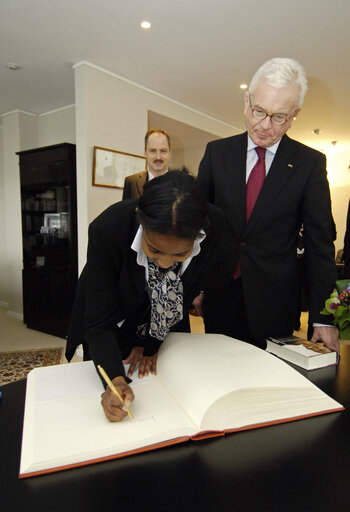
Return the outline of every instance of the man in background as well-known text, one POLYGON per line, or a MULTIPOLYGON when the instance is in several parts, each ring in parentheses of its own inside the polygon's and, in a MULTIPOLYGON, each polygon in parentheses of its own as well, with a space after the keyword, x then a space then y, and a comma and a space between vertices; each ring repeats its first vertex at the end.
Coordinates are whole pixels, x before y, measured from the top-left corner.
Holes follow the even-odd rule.
POLYGON ((143 192, 143 188, 146 182, 167 172, 169 162, 171 157, 170 142, 169 136, 165 131, 157 129, 149 129, 145 136, 145 147, 144 152, 146 159, 146 170, 129 176, 125 178, 123 195, 122 199, 139 198, 143 192))
POLYGON ((270 336, 283 337, 292 335, 297 317, 300 285, 297 262, 298 233, 303 223, 304 229, 305 259, 309 309, 309 320, 313 326, 312 341, 321 340, 329 347, 339 351, 338 331, 332 325, 332 319, 319 314, 333 289, 336 275, 331 219, 331 202, 326 170, 326 160, 323 154, 290 138, 286 134, 300 110, 307 88, 307 81, 303 67, 293 59, 277 58, 267 62, 255 73, 245 97, 244 113, 247 133, 209 143, 199 168, 198 183, 208 200, 221 208, 227 217, 224 242, 218 251, 216 264, 212 271, 203 302, 206 331, 223 333, 265 348, 265 339, 270 336))

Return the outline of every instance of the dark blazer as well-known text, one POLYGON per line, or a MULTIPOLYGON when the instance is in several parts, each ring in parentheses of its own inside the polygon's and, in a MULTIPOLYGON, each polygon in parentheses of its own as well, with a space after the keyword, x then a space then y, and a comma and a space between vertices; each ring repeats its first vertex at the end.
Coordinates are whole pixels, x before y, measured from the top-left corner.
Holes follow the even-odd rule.
POLYGON ((247 133, 239 135, 211 142, 207 146, 205 154, 200 164, 197 181, 208 200, 222 209, 226 215, 227 223, 226 243, 221 252, 212 284, 212 293, 206 296, 213 306, 219 296, 224 297, 224 291, 232 276, 239 259, 241 265, 243 290, 250 328, 254 337, 261 340, 268 336, 282 336, 290 334, 294 328, 299 292, 299 285, 296 252, 299 228, 303 222, 310 311, 311 322, 331 323, 331 319, 320 314, 324 301, 333 290, 336 271, 332 238, 330 194, 326 171, 326 160, 323 154, 291 139, 285 135, 282 139, 253 211, 247 224, 245 218, 247 133))
MULTIPOLYGON (((142 323, 140 320, 146 294, 145 268, 136 262, 137 253, 130 248, 138 228, 135 216, 135 210, 138 200, 127 200, 116 203, 103 212, 90 224, 87 262, 79 281, 69 329, 66 354, 69 361, 73 355, 76 347, 82 343, 87 343, 90 355, 96 365, 100 364, 112 378, 118 375, 124 375, 122 360, 130 351, 134 345, 140 345, 140 341, 136 339, 136 327, 142 323), (118 328, 117 323, 126 318, 122 328, 118 328)), ((184 295, 184 319, 194 299, 206 285, 206 279, 210 256, 222 232, 224 217, 220 210, 210 205, 209 226, 206 231, 206 238, 202 241, 200 254, 194 257, 182 276, 184 295)), ((183 326, 176 325, 172 330, 184 330, 183 326)))
POLYGON ((147 168, 146 170, 129 176, 125 178, 123 194, 122 199, 131 199, 138 198, 142 195, 144 186, 148 179, 148 173, 147 168))

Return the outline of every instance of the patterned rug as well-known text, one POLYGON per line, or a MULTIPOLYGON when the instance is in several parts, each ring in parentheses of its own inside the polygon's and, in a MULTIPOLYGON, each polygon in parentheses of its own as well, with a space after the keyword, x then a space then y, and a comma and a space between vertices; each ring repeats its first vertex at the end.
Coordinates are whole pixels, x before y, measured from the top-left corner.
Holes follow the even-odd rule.
POLYGON ((26 378, 28 373, 35 367, 55 365, 60 364, 63 348, 45 348, 43 349, 22 351, 0 352, 0 385, 2 385, 17 381, 26 378))

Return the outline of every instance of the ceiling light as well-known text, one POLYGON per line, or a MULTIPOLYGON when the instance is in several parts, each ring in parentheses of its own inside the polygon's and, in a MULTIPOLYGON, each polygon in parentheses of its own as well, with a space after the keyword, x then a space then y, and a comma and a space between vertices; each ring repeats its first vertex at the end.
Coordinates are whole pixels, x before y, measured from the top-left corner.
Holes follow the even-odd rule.
POLYGON ((20 66, 14 63, 7 63, 6 66, 8 69, 13 70, 19 70, 20 68, 20 66))
POLYGON ((240 85, 240 89, 247 89, 248 85, 244 83, 243 83, 240 85))
POLYGON ((150 22, 145 20, 146 21, 142 21, 141 23, 141 27, 144 29, 149 29, 151 27, 151 23, 150 22))

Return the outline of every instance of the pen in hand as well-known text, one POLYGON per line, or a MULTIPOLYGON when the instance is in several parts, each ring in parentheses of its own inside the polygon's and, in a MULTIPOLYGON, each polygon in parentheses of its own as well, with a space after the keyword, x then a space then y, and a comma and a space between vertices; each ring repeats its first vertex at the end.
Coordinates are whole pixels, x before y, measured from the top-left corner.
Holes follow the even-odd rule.
MULTIPOLYGON (((111 390, 118 398, 124 405, 125 403, 125 402, 111 380, 110 379, 104 370, 100 365, 97 365, 97 367, 108 386, 111 390)), ((126 411, 130 418, 133 419, 133 415, 127 407, 126 411)))

